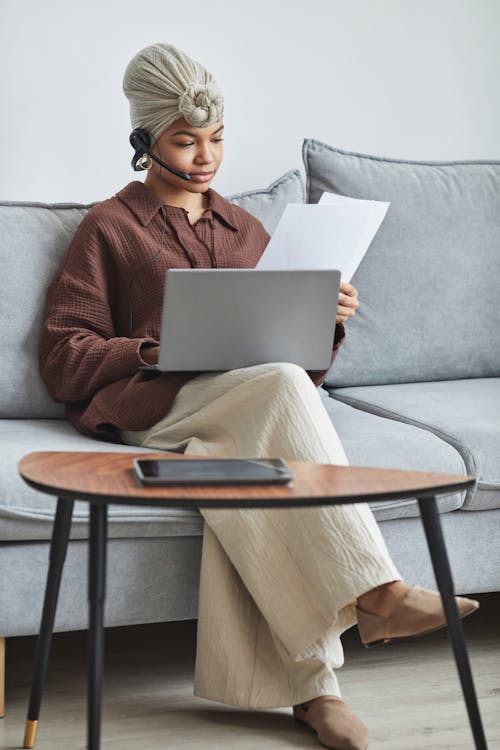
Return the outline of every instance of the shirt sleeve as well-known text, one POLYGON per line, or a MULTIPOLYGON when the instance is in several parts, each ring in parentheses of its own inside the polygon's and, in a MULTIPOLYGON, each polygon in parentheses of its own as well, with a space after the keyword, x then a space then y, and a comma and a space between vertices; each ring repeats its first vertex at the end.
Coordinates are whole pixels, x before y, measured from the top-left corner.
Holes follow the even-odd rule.
POLYGON ((39 361, 42 376, 49 392, 56 400, 68 403, 87 400, 98 390, 106 385, 136 373, 143 361, 140 354, 140 347, 144 344, 158 344, 153 339, 116 337, 109 301, 108 293, 112 280, 112 265, 107 247, 94 230, 90 231, 84 218, 48 291, 40 344, 39 361))
MULTIPOLYGON (((334 343, 331 356, 330 367, 333 363, 337 355, 339 349, 345 338, 345 329, 343 324, 339 323, 335 327, 334 343)), ((321 386, 329 369, 329 368, 324 370, 314 371, 308 371, 309 375, 316 386, 321 386)))

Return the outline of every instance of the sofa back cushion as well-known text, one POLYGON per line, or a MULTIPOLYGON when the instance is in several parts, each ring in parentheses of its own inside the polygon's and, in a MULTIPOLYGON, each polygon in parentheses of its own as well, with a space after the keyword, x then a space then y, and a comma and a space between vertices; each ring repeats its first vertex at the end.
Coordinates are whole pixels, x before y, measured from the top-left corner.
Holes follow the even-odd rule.
POLYGON ((285 208, 288 203, 304 203, 306 199, 305 188, 300 172, 296 170, 290 170, 265 189, 259 189, 231 195, 227 199, 241 207, 257 217, 263 224, 268 232, 272 234, 278 223, 285 208))
MULTIPOLYGON (((55 204, 2 202, 0 206, 0 261, 2 265, 2 274, 0 278, 0 317, 3 327, 2 361, 0 365, 0 418, 64 418, 64 408, 49 396, 41 378, 38 365, 38 345, 47 288, 79 224, 89 207, 77 204, 55 204)), ((303 183, 299 171, 290 171, 266 189, 242 193, 228 198, 258 217, 269 231, 273 230, 288 202, 304 202, 305 196, 303 183)))
POLYGON ((354 319, 348 323, 346 340, 325 383, 330 386, 350 386, 500 376, 500 317, 499 292, 500 266, 500 162, 410 162, 343 151, 314 140, 305 140, 303 148, 307 177, 308 202, 316 203, 324 190, 356 198, 391 201, 388 213, 353 279, 353 284, 359 289, 360 308, 354 319))
POLYGON ((65 204, 1 203, 0 208, 0 255, 2 267, 0 302, 0 317, 3 329, 2 361, 0 367, 0 417, 41 418, 64 417, 63 407, 52 400, 46 390, 39 372, 38 361, 38 344, 47 287, 55 273, 60 261, 88 207, 65 204))

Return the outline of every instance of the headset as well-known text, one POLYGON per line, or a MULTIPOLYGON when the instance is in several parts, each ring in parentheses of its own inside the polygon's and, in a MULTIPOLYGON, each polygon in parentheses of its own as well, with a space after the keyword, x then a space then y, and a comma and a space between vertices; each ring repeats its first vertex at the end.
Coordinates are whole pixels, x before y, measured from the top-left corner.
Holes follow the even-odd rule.
POLYGON ((135 151, 131 161, 134 171, 141 171, 143 168, 140 163, 141 157, 147 154, 151 159, 170 172, 188 182, 191 178, 189 174, 178 170, 168 165, 151 151, 151 137, 148 131, 142 128, 136 128, 131 132, 129 139, 131 144, 135 151))

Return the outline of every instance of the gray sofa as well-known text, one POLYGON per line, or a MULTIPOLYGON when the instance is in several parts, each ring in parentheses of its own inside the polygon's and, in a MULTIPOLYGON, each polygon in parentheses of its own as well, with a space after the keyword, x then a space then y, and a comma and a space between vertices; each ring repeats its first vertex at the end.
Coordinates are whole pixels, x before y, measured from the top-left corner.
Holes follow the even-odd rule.
MULTIPOLYGON (((308 139, 303 148, 307 179, 307 195, 299 171, 289 172, 268 188, 231 197, 260 218, 272 233, 286 202, 317 201, 323 189, 355 197, 392 201, 386 218, 353 280, 360 293, 361 309, 348 326, 347 339, 320 392, 352 464, 477 475, 477 487, 469 493, 441 498, 440 506, 458 592, 473 593, 500 590, 500 294, 500 162, 412 163, 348 153, 308 139)), ((88 206, 4 203, 0 205, 0 253, 3 267, 0 300, 4 340, 0 382, 0 432, 2 444, 0 463, 0 639, 38 632, 55 500, 26 487, 17 474, 17 463, 23 455, 35 450, 137 450, 113 444, 96 442, 77 434, 64 418, 63 408, 48 397, 37 369, 37 344, 46 287, 88 206)), ((203 520, 196 511, 115 507, 111 509, 106 614, 107 626, 195 618, 203 520)), ((374 506, 393 557, 406 580, 433 587, 433 577, 415 500, 374 506)), ((86 563, 87 518, 82 507, 77 504, 61 589, 55 629, 59 631, 87 628, 86 563)))

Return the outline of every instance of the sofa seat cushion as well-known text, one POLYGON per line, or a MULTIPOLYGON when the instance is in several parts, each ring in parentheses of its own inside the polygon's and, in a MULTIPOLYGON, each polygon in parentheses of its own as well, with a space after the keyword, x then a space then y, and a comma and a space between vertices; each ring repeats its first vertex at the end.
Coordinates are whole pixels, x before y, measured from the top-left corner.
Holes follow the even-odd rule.
MULTIPOLYGON (((463 475, 467 473, 463 459, 453 447, 428 431, 417 427, 370 414, 331 398, 326 390, 320 389, 325 407, 339 436, 351 465, 458 474, 463 475)), ((376 502, 370 504, 378 521, 420 515, 416 498, 398 501, 376 502)), ((461 508, 464 502, 465 492, 439 497, 438 502, 439 511, 443 513, 461 508)))
MULTIPOLYGON (((56 497, 35 491, 22 480, 17 470, 18 461, 28 453, 39 450, 53 450, 151 452, 133 447, 97 441, 81 436, 66 420, 0 420, 0 439, 4 446, 0 469, 0 541, 50 540, 56 503, 56 497)), ((344 445, 350 462, 358 465, 465 473, 463 461, 455 449, 427 431, 368 414, 334 400, 322 389, 318 390, 344 445)), ((116 538, 161 537, 184 535, 202 535, 203 521, 198 511, 190 510, 110 505, 108 536, 116 538)), ((374 503, 375 515, 380 519, 419 515, 415 500, 406 500, 389 503, 374 503)), ((88 504, 76 501, 70 538, 79 539, 88 537, 88 504)), ((445 512, 461 507, 464 498, 459 494, 439 499, 440 511, 445 512)))
MULTIPOLYGON (((2 453, 0 461, 0 541, 50 539, 57 497, 36 491, 27 485, 21 478, 17 470, 17 464, 22 457, 30 452, 51 450, 64 451, 91 451, 152 452, 144 449, 92 440, 80 434, 65 420, 4 420, 0 421, 0 441, 2 445, 2 453)), ((158 537, 201 535, 203 530, 203 519, 197 510, 190 510, 109 505, 108 536, 117 538, 158 537)), ((71 539, 88 538, 88 504, 77 501, 74 508, 71 539)))
MULTIPOLYGON (((476 476, 478 480, 476 489, 468 492, 464 505, 464 510, 478 510, 500 508, 500 378, 479 379, 401 384, 336 389, 331 391, 333 398, 362 410, 394 421, 413 425, 429 432, 455 448, 461 455, 468 473, 476 476)), ((442 467, 436 470, 448 472, 447 466, 443 463, 442 467)))

